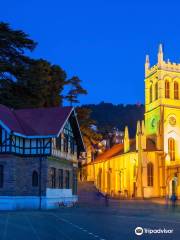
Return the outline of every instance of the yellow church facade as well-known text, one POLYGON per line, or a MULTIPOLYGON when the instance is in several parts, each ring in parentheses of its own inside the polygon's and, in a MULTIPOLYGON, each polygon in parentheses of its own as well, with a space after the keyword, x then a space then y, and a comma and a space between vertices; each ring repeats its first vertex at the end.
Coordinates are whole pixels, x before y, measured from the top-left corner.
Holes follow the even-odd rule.
POLYGON ((145 69, 145 117, 144 121, 138 122, 137 127, 136 135, 135 139, 129 139, 128 127, 125 128, 124 143, 116 145, 99 156, 94 161, 89 163, 84 166, 88 180, 93 181, 98 189, 113 196, 128 198, 148 198, 170 196, 174 193, 180 198, 180 64, 173 63, 164 60, 162 45, 160 44, 157 56, 158 60, 156 65, 150 67, 149 56, 146 56, 145 69))

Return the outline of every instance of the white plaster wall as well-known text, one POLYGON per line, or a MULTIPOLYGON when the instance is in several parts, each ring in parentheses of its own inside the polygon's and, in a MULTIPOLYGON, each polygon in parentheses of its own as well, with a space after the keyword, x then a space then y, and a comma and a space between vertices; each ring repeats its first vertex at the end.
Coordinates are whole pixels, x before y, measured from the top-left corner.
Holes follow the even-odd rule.
MULTIPOLYGON (((78 201, 78 196, 76 195, 72 195, 72 190, 70 189, 47 189, 47 196, 43 196, 41 199, 41 205, 42 209, 46 209, 59 208, 59 203, 64 203, 64 205, 69 206, 73 203, 78 201)), ((35 209, 39 209, 40 203, 40 199, 39 197, 31 196, 1 196, 0 199, 0 210, 6 210, 35 209)))

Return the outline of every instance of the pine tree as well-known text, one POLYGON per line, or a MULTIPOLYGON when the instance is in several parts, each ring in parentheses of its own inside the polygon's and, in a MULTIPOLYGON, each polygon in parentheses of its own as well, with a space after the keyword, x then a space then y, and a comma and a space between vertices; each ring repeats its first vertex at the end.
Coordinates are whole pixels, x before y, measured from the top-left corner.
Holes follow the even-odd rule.
POLYGON ((79 103, 78 97, 83 94, 87 94, 87 92, 81 85, 81 80, 76 76, 74 76, 70 79, 69 79, 67 83, 70 85, 70 89, 65 97, 65 99, 71 104, 69 105, 73 105, 73 103, 79 103))

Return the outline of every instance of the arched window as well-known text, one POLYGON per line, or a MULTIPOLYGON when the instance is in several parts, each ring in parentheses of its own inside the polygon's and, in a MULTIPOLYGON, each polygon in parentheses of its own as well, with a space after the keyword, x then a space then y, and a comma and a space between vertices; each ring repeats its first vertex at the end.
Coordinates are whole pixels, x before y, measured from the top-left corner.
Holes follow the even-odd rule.
POLYGON ((153 165, 150 161, 147 165, 147 182, 148 186, 153 186, 153 175, 154 173, 153 172, 154 168, 153 170, 153 165))
POLYGON ((4 184, 4 166, 2 165, 0 165, 0 188, 2 188, 4 184))
POLYGON ((174 82, 174 99, 179 99, 179 87, 178 82, 174 82))
POLYGON ((150 104, 152 101, 152 83, 150 86, 150 93, 149 91, 150 95, 149 98, 150 104))
POLYGON ((169 81, 166 80, 165 83, 165 98, 170 98, 170 85, 169 81))
POLYGON ((158 98, 158 82, 156 82, 155 87, 155 100, 159 99, 158 98))
POLYGON ((174 161, 175 159, 175 140, 173 138, 169 138, 168 141, 168 151, 170 158, 171 161, 174 161))
POLYGON ((33 187, 37 187, 38 185, 38 172, 37 171, 33 171, 32 176, 32 185, 33 187))

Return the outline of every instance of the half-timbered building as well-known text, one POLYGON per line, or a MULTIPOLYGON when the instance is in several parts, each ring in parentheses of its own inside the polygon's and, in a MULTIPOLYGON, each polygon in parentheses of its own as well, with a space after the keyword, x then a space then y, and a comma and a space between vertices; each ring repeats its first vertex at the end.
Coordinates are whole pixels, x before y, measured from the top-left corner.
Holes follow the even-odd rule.
POLYGON ((0 209, 36 208, 50 208, 57 207, 62 203, 66 204, 77 201, 77 171, 79 154, 85 150, 75 111, 72 107, 60 107, 16 110, 10 109, 3 105, 0 105, 0 209))

